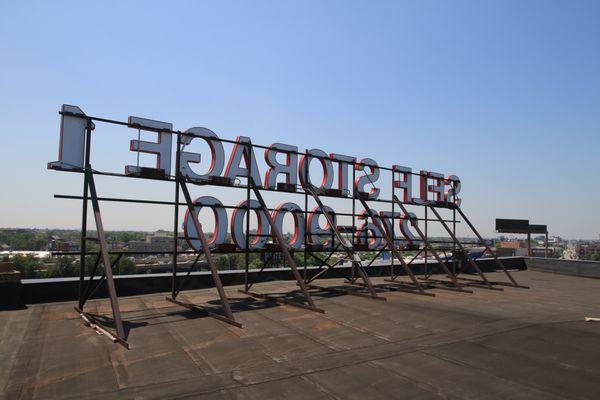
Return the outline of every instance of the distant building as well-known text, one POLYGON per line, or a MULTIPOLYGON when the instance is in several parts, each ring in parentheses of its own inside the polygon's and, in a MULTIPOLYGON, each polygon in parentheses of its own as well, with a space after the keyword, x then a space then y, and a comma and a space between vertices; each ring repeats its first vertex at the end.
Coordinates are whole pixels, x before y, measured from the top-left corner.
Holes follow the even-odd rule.
POLYGON ((152 235, 147 236, 144 240, 133 240, 128 242, 128 248, 130 252, 171 252, 173 249, 173 235, 169 232, 162 230, 158 230, 152 235))
POLYGON ((548 239, 548 243, 551 244, 559 244, 563 242, 562 238, 557 236, 550 236, 548 239))
POLYGON ((508 249, 517 249, 523 246, 521 244, 519 241, 503 241, 498 244, 498 247, 508 249))
POLYGON ((66 252, 79 251, 80 245, 77 243, 65 240, 57 236, 51 236, 50 241, 48 245, 48 251, 55 252, 66 252))
MULTIPOLYGON (((545 247, 535 247, 531 249, 531 256, 534 257, 538 257, 542 258, 546 257, 546 251, 545 247)), ((556 249, 552 247, 549 247, 548 250, 547 257, 550 258, 554 258, 556 253, 556 249)))
POLYGON ((600 242, 590 242, 586 244, 575 244, 575 252, 577 256, 581 260, 600 260, 600 242))
POLYGON ((513 240, 515 241, 502 241, 496 244, 496 251, 497 255, 501 257, 522 256, 527 256, 527 241, 520 241, 513 240))

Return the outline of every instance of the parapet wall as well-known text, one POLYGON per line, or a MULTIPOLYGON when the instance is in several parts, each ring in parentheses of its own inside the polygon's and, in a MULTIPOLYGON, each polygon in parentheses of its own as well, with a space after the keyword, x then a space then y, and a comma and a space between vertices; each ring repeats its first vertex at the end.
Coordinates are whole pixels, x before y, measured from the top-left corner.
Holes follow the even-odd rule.
POLYGON ((553 273, 559 274, 592 278, 600 278, 600 262, 594 261, 567 260, 561 259, 557 259, 537 258, 532 257, 524 259, 528 269, 535 271, 553 273))
MULTIPOLYGON (((52 279, 46 279, 24 280, 18 283, 19 296, 20 304, 26 304, 76 300, 78 295, 79 278, 56 278, 52 279)), ((115 276, 115 284, 119 296, 127 296, 147 294, 170 291, 172 274, 167 273, 151 274, 120 276, 115 276)), ((256 270, 249 270, 249 281, 265 281, 286 280, 293 279, 289 269, 277 268, 275 269, 266 269, 259 277, 256 270)), ((209 288, 214 286, 209 272, 192 272, 185 290, 209 288)), ((244 284, 244 270, 232 270, 230 271, 220 271, 221 279, 224 286, 244 284)), ((380 261, 367 268, 368 274, 372 276, 390 276, 390 266, 389 261, 380 261)), ((508 269, 526 269, 523 257, 506 257, 501 260, 508 269)), ((480 259, 476 262, 484 272, 491 272, 496 270, 496 265, 493 259, 480 259)), ((425 267, 423 262, 415 262, 411 266, 415 274, 423 274, 425 267)), ((430 260, 427 269, 432 273, 441 273, 440 269, 436 262, 430 260)), ((98 298, 107 297, 105 285, 101 285, 94 297, 98 298)), ((308 267, 306 272, 308 277, 313 276, 318 271, 316 267, 308 267)), ((337 274, 327 272, 320 278, 340 278, 337 274)), ((395 273, 403 274, 400 266, 396 264, 395 273)), ((345 264, 341 269, 348 273, 350 266, 345 264)), ((301 266, 300 273, 304 272, 301 266)), ((473 272, 469 267, 468 272, 473 272)))

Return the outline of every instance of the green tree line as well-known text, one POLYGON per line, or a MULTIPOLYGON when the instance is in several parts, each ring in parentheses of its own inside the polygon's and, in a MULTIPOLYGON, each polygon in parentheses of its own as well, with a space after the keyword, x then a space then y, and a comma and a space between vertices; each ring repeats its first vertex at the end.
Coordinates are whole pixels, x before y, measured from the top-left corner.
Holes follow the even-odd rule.
MULTIPOLYGON (((14 255, 10 259, 13 263, 14 269, 21 272, 21 279, 28 279, 55 278, 64 277, 74 277, 79 276, 80 264, 79 258, 67 256, 60 257, 39 259, 30 254, 25 255, 14 255)), ((138 273, 134 263, 130 258, 121 258, 113 269, 114 275, 125 275, 138 273)), ((96 256, 86 256, 86 276, 91 274, 95 264, 96 256)), ((99 263, 96 273, 97 276, 103 274, 103 265, 99 263)), ((9 261, 8 256, 4 256, 4 261, 9 261)), ((115 257, 111 257, 111 262, 114 262, 115 257)))

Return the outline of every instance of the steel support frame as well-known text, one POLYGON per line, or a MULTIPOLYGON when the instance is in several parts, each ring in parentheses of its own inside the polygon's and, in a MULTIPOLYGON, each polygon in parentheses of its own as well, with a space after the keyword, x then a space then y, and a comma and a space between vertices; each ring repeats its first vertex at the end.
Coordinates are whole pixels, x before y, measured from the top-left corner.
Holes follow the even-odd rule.
MULTIPOLYGON (((327 212, 324 205, 319 196, 315 187, 311 184, 307 182, 304 188, 304 190, 312 196, 328 223, 332 230, 334 238, 337 238, 343 249, 349 257, 353 267, 352 272, 356 271, 363 282, 369 293, 369 297, 378 300, 384 300, 386 299, 378 294, 368 275, 364 269, 360 258, 354 250, 353 244, 349 244, 347 241, 336 228, 331 217, 327 212)), ((353 292, 337 288, 325 287, 315 285, 314 288, 337 293, 345 293, 349 294, 353 292)), ((353 274, 350 280, 350 284, 355 284, 355 279, 353 274)))
MULTIPOLYGON (((305 276, 305 282, 308 284, 317 279, 322 275, 331 269, 335 269, 335 265, 328 264, 329 259, 334 255, 341 245, 339 242, 329 253, 324 259, 314 254, 312 251, 306 250, 306 254, 318 261, 319 265, 317 270, 313 276, 309 278, 305 276), (327 267, 324 270, 323 267, 327 267)), ((334 270, 334 273, 342 274, 343 278, 350 279, 337 270, 334 270)))
MULTIPOLYGON (((420 248, 416 254, 413 257, 407 264, 408 266, 412 265, 412 264, 420 254, 424 252, 425 249, 424 248, 420 248)), ((399 274, 395 274, 393 270, 392 270, 390 275, 390 279, 385 279, 390 282, 396 282, 396 279, 401 275, 399 274)))
POLYGON ((474 260, 473 260, 457 237, 443 219, 435 208, 435 207, 428 203, 426 205, 434 214, 459 249, 464 255, 469 263, 475 270, 480 277, 481 281, 470 280, 461 278, 457 278, 459 279, 466 280, 473 283, 468 283, 468 286, 480 287, 492 290, 496 290, 500 291, 504 289, 499 288, 495 288, 491 282, 490 282, 474 260))
MULTIPOLYGON (((209 316, 237 327, 242 328, 242 324, 236 321, 231 309, 231 307, 220 278, 217 267, 210 249, 208 241, 205 236, 185 180, 178 171, 176 176, 185 199, 189 213, 191 217, 202 247, 202 251, 208 263, 212 278, 222 304, 223 314, 215 312, 208 307, 203 306, 180 301, 176 299, 181 289, 174 281, 173 286, 172 297, 167 296, 165 299, 170 302, 184 307, 201 314, 209 316)), ((198 261, 199 255, 198 256, 194 264, 198 261)), ((176 269, 176 263, 172 266, 176 269)), ((173 277, 176 278, 176 270, 173 277)), ((189 275, 193 267, 188 272, 189 275)))
MULTIPOLYGON (((277 301, 321 312, 324 311, 316 308, 307 288, 329 289, 310 285, 312 281, 330 269, 340 273, 327 261, 341 245, 349 256, 352 264, 350 283, 365 287, 369 290, 369 297, 380 299, 355 250, 355 237, 353 233, 351 244, 335 229, 330 216, 325 210, 317 192, 313 186, 304 187, 305 208, 304 257, 304 280, 300 275, 287 244, 274 223, 260 191, 274 189, 258 188, 251 177, 253 143, 246 143, 246 157, 248 174, 246 187, 248 203, 246 209, 245 289, 244 293, 260 298, 277 301), (250 195, 253 190, 258 199, 271 227, 273 236, 285 258, 306 299, 307 305, 270 295, 250 292, 250 285, 248 281, 249 247, 249 233, 250 195), (332 251, 324 261, 307 249, 308 228, 307 221, 309 195, 315 199, 321 211, 332 228, 333 245, 336 237, 339 241, 338 248, 332 245, 332 251), (308 255, 318 260, 321 267, 328 267, 308 280, 306 260, 308 255), (364 283, 357 283, 356 271, 364 283)), ((87 120, 84 169, 77 172, 84 172, 84 178, 80 263, 79 300, 76 308, 87 323, 127 347, 112 271, 112 267, 119 262, 119 257, 111 263, 104 233, 93 175, 122 176, 126 175, 92 170, 90 163, 90 149, 92 125, 92 120, 128 126, 128 123, 93 117, 83 117, 87 120), (107 283, 116 330, 116 335, 104 328, 95 320, 94 316, 83 312, 84 305, 105 280, 107 283), (100 247, 92 275, 85 288, 86 242, 92 239, 87 237, 87 220, 88 202, 91 198, 93 207, 100 247), (105 272, 98 280, 94 280, 95 272, 101 261, 105 267, 105 272)), ((187 207, 192 215, 201 242, 206 241, 186 185, 186 180, 179 172, 180 153, 182 148, 181 136, 189 135, 184 132, 169 131, 177 137, 176 177, 168 176, 164 180, 175 182, 174 218, 173 223, 174 232, 172 257, 173 263, 171 297, 167 299, 178 305, 206 314, 240 327, 233 317, 229 303, 222 286, 212 253, 207 244, 203 244, 203 251, 208 261, 212 276, 222 301, 225 316, 215 313, 199 306, 182 302, 176 299, 187 280, 192 269, 188 273, 184 281, 178 284, 177 267, 177 257, 179 253, 178 240, 179 206, 180 189, 184 192, 187 207)), ((425 232, 417 231, 425 245, 420 251, 432 252, 456 288, 460 286, 455 280, 456 276, 439 257, 427 236, 427 209, 431 209, 453 239, 452 243, 453 247, 458 246, 481 276, 486 289, 495 284, 527 288, 517 284, 493 251, 486 245, 486 250, 492 254, 496 262, 505 272, 512 284, 500 282, 489 282, 458 240, 455 233, 456 211, 458 211, 476 234, 481 243, 485 244, 482 238, 459 207, 453 206, 452 231, 429 202, 423 204, 426 213, 425 218, 426 225, 425 232)), ((394 215, 392 215, 392 239, 382 226, 379 217, 374 215, 363 199, 356 196, 356 190, 352 191, 352 227, 356 225, 356 199, 360 199, 373 222, 382 233, 393 255, 391 259, 391 275, 394 271, 394 258, 398 258, 403 268, 413 281, 412 289, 416 288, 419 294, 427 294, 410 269, 410 264, 405 262, 394 242, 394 215)), ((406 210, 399 201, 377 200, 390 203, 393 211, 397 203, 406 214, 406 210)), ((356 177, 356 168, 352 168, 353 182, 356 177)), ((219 139, 224 142, 240 144, 232 140, 219 139)), ((167 202, 146 201, 150 203, 162 204, 167 202)), ((394 181, 392 177, 392 193, 394 198, 394 181)), ((198 252, 194 266, 202 254, 198 252)), ((342 291, 348 294, 356 294, 349 291, 342 291)), ((416 291, 399 289, 412 293, 416 291)), ((341 292, 332 287, 332 291, 341 292)), ((463 280, 470 280, 466 278, 457 278, 463 280)), ((442 281, 445 285, 450 282, 442 281)))
MULTIPOLYGON (((335 287, 315 285, 310 283, 312 282, 328 271, 331 271, 336 274, 345 279, 345 283, 365 287, 367 285, 358 282, 350 276, 346 275, 327 262, 328 260, 342 244, 338 243, 335 248, 324 260, 310 252, 309 254, 320 263, 318 271, 308 282, 310 288, 319 290, 348 295, 384 301, 388 300, 385 297, 379 296, 374 297, 369 293, 353 291, 335 287), (328 268, 322 269, 323 265, 328 268)), ((376 255, 367 266, 367 269, 377 257, 376 255)), ((380 251, 378 255, 382 252, 380 251)))
MULTIPOLYGON (((93 269, 96 269, 100 260, 104 266, 104 279, 100 278, 92 290, 93 274, 91 277, 85 294, 83 291, 83 279, 81 279, 85 273, 85 247, 82 252, 83 263, 80 263, 80 295, 79 302, 75 309, 80 315, 87 325, 127 348, 129 348, 122 319, 115 285, 112 272, 113 263, 111 263, 105 236, 96 188, 93 176, 93 171, 89 162, 89 146, 90 140, 87 141, 88 146, 86 150, 86 167, 84 173, 84 178, 85 184, 89 192, 89 199, 91 200, 100 249, 98 261, 93 269), (115 329, 114 332, 103 326, 95 317, 84 310, 85 304, 102 282, 106 281, 111 307, 115 329)), ((87 226, 82 226, 82 235, 84 241, 90 240, 83 233, 87 231, 87 226)), ((90 139, 92 129, 88 129, 88 139, 90 139)), ((83 211, 87 214, 87 205, 83 211)), ((87 199, 83 201, 87 203, 87 199)))
POLYGON ((364 208, 376 227, 381 233, 388 247, 392 253, 392 257, 397 258, 400 262, 404 271, 409 277, 413 284, 404 282, 402 283, 414 287, 417 293, 422 295, 426 293, 423 286, 417 279, 409 265, 406 262, 396 247, 392 239, 381 223, 379 216, 375 215, 365 200, 359 197, 359 199, 364 208))
MULTIPOLYGON (((96 259, 92 273, 90 274, 86 288, 84 291, 83 299, 82 303, 79 307, 79 309, 83 309, 88 300, 93 296, 96 291, 104 281, 106 278, 106 274, 104 273, 96 280, 94 280, 95 275, 101 259, 101 252, 99 252, 96 259)), ((110 266, 111 270, 118 264, 122 257, 124 253, 121 253, 112 261, 110 266)))
POLYGON ((249 191, 252 190, 270 226, 273 239, 278 244, 280 249, 292 272, 292 274, 304 297, 306 304, 283 298, 279 296, 251 291, 247 283, 248 269, 248 263, 246 260, 246 284, 244 290, 239 289, 239 292, 260 299, 273 301, 302 308, 321 313, 326 311, 317 307, 308 290, 308 287, 300 273, 291 254, 286 241, 274 221, 263 197, 252 176, 252 152, 251 148, 252 144, 248 143, 244 149, 244 156, 247 167, 248 203, 248 207, 246 215, 246 257, 248 257, 249 243, 249 218, 250 210, 249 191))
MULTIPOLYGON (((444 289, 450 289, 463 292, 473 292, 466 289, 458 282, 455 276, 450 270, 446 264, 435 250, 429 241, 428 238, 418 226, 416 222, 411 218, 411 224, 413 228, 417 233, 421 239, 424 243, 424 247, 430 251, 434 256, 436 260, 442 269, 446 274, 449 279, 450 277, 450 282, 444 281, 438 281, 443 285, 451 284, 454 288, 446 287, 439 287, 444 289)), ((404 214, 408 216, 409 214, 405 207, 395 194, 393 194, 393 200, 395 204, 397 204, 404 214)), ((438 287, 438 286, 434 284, 433 287, 438 287)), ((427 282, 428 278, 423 281, 427 282)))
POLYGON ((495 263, 501 268, 506 275, 510 281, 510 283, 502 282, 492 282, 496 285, 510 286, 518 288, 529 289, 529 286, 519 285, 512 275, 505 266, 499 259, 496 254, 487 244, 483 238, 475 227, 467 217, 460 207, 456 206, 455 208, 473 232, 477 237, 480 242, 485 248, 485 250, 491 254, 494 259, 495 263))
POLYGON ((91 148, 91 137, 93 126, 91 118, 86 118, 84 164, 83 175, 84 173, 82 211, 81 244, 78 303, 74 308, 88 326, 110 338, 113 342, 117 342, 125 347, 129 348, 122 320, 115 286, 112 273, 112 266, 106 242, 95 184, 90 160, 91 148), (115 328, 114 332, 103 326, 95 317, 84 310, 85 304, 99 286, 106 279, 115 328), (88 200, 91 200, 100 250, 97 256, 94 271, 85 290, 85 260, 88 237, 87 236, 87 224, 88 200), (93 277, 100 261, 104 266, 104 273, 92 289, 93 277))

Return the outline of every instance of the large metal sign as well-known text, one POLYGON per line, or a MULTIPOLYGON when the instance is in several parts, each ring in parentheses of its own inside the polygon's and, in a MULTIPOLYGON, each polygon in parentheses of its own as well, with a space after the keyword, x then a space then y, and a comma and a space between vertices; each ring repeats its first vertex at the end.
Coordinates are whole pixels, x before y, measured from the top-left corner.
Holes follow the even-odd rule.
MULTIPOLYGON (((177 145, 173 140, 173 124, 136 117, 128 117, 127 126, 136 130, 157 132, 157 141, 153 142, 131 139, 130 151, 151 154, 155 157, 155 166, 124 165, 124 171, 127 176, 160 179, 175 176, 175 164, 180 175, 190 183, 201 184, 216 183, 233 187, 236 181, 251 176, 259 188, 283 192, 296 192, 299 180, 302 188, 310 184, 327 194, 342 197, 349 197, 354 193, 369 200, 380 200, 380 169, 391 170, 394 176, 393 184, 405 204, 422 205, 429 201, 435 201, 438 206, 460 205, 460 180, 457 176, 422 170, 415 174, 410 167, 395 164, 390 168, 381 167, 374 159, 350 157, 313 148, 301 154, 295 145, 275 143, 265 147, 252 145, 248 137, 239 136, 234 142, 232 151, 227 155, 224 146, 224 141, 209 129, 196 127, 185 130, 180 135, 181 141, 176 163, 172 163, 174 149, 177 145), (195 140, 204 140, 209 146, 210 154, 200 154, 184 150, 195 140), (315 162, 320 168, 322 177, 321 182, 312 182, 310 165, 315 162), (210 158, 210 167, 205 171, 199 171, 196 167, 204 157, 210 158), (249 149, 250 155, 250 165, 245 164, 244 153, 249 149), (262 158, 267 167, 263 174, 258 165, 262 158), (258 150, 263 150, 263 154, 256 154, 258 150)), ((210 196, 201 196, 193 201, 197 211, 205 207, 213 210, 215 230, 208 242, 212 249, 224 243, 229 232, 237 248, 246 249, 246 243, 243 225, 246 209, 250 209, 258 218, 258 235, 249 242, 249 249, 260 249, 265 247, 270 229, 265 216, 256 200, 243 200, 237 204, 233 215, 229 218, 220 199, 210 196)), ((86 125, 85 115, 79 107, 63 105, 62 114, 59 160, 49 163, 49 168, 76 171, 83 171, 86 125)), ((276 207, 272 217, 281 229, 285 213, 293 214, 294 234, 289 243, 294 250, 303 247, 305 218, 302 207, 293 202, 283 202, 276 207)), ((318 215, 319 211, 316 207, 308 216, 307 226, 309 243, 320 242, 319 236, 331 236, 335 226, 320 227, 318 215)), ((381 239, 382 232, 372 223, 367 223, 360 229, 359 239, 369 235, 376 239, 366 241, 372 251, 385 245, 381 239)), ((408 216, 400 215, 393 218, 398 224, 395 234, 408 243, 414 241, 414 234, 410 231, 408 216)), ((188 211, 184 220, 183 229, 190 246, 199 251, 202 245, 198 239, 192 240, 197 234, 188 211)), ((392 216, 388 211, 380 214, 388 231, 392 226, 392 216)), ((335 210, 329 209, 335 223, 335 210)), ((330 247, 333 243, 325 238, 324 242, 330 247)))
MULTIPOLYGON (((223 139, 207 128, 193 127, 182 131, 174 129, 172 123, 131 116, 126 122, 88 116, 77 106, 63 105, 61 111, 60 143, 58 160, 48 164, 49 169, 84 173, 83 196, 55 196, 83 200, 80 264, 81 269, 78 311, 99 329, 104 329, 88 314, 83 312, 84 305, 103 281, 107 282, 116 328, 115 340, 127 345, 122 326, 115 287, 112 276, 110 255, 106 246, 99 204, 103 201, 121 201, 172 205, 174 210, 173 227, 173 289, 169 301, 210 315, 237 326, 213 259, 213 253, 242 253, 246 255, 244 293, 321 312, 312 299, 309 289, 332 290, 382 300, 381 289, 399 290, 428 295, 427 289, 434 287, 467 292, 466 285, 501 290, 486 278, 456 235, 457 214, 476 234, 479 240, 474 244, 483 245, 510 279, 510 286, 518 285, 460 209, 461 180, 455 175, 423 170, 416 172, 404 165, 381 166, 375 159, 343 155, 318 149, 299 150, 296 145, 276 143, 266 146, 255 144, 247 137, 239 136, 234 140, 223 139), (202 255, 206 258, 223 306, 222 312, 177 300, 178 295, 185 285, 185 278, 178 275, 178 254, 185 253, 178 246, 180 226, 191 250, 185 252, 197 254, 194 266, 202 255), (248 254, 255 253, 280 253, 299 286, 303 302, 251 291, 253 283, 248 274, 248 254), (137 165, 122 165, 122 172, 99 171, 91 166, 91 136, 99 133, 96 123, 125 126, 132 138, 128 149, 138 155, 137 165), (172 181, 175 185, 174 202, 98 197, 93 175, 172 181), (235 205, 223 203, 218 196, 203 194, 193 199, 187 186, 242 188, 246 193, 235 205), (438 266, 451 280, 443 280, 417 279, 411 268, 412 262, 422 254, 427 263, 428 254, 434 256, 438 266), (368 268, 385 249, 392 253, 389 284, 374 286, 367 273, 368 268), (86 251, 87 209, 90 199, 93 208, 100 250, 94 253, 86 251), (464 252, 479 279, 460 278, 453 257, 446 256, 445 251, 464 252), (334 289, 315 285, 314 281, 329 271, 344 277, 355 290, 334 289), (428 238, 428 222, 439 223, 449 234, 451 241, 436 242, 428 238), (285 200, 270 208, 263 197, 262 192, 280 193, 279 199, 294 194, 303 196, 303 201, 285 200), (206 236, 198 216, 202 209, 211 210, 214 228, 210 235, 206 236), (351 212, 343 212, 323 203, 324 197, 351 202, 351 212), (85 283, 85 257, 88 253, 97 255, 92 275, 85 283), (335 253, 351 264, 351 273, 345 272, 330 260, 335 253), (208 145, 208 153, 193 152, 189 147, 198 140, 208 145), (304 274, 300 273, 294 253, 303 252, 304 274), (284 236, 284 219, 291 215, 291 235, 284 236), (153 157, 153 164, 139 165, 139 154, 153 157), (141 140, 140 132, 154 132, 155 140, 141 140), (93 279, 99 263, 106 266, 101 278, 93 279), (410 278, 408 282, 397 281, 399 274, 396 266, 410 278), (375 252, 370 261, 359 255, 360 250, 375 252), (425 211, 423 216, 418 216, 406 207, 418 207, 425 211), (450 209, 451 217, 445 220, 438 209, 450 209), (414 256, 407 262, 400 252, 410 250, 414 256), (307 274, 307 263, 316 264, 319 268, 307 274), (378 212, 369 204, 375 202, 386 209, 378 212), (250 230, 251 213, 255 216, 256 226, 250 230), (382 180, 383 171, 391 177, 389 181, 382 180), (186 214, 180 214, 180 206, 185 206, 186 214), (201 171, 202 164, 210 165, 201 171)), ((127 252, 120 251, 112 265, 127 252)))
POLYGON ((500 233, 529 233, 529 220, 515 219, 496 219, 496 231, 500 233))
POLYGON ((547 225, 535 224, 530 224, 529 220, 513 219, 496 219, 496 231, 500 233, 517 233, 528 234, 526 233, 547 234, 548 232, 547 225))

